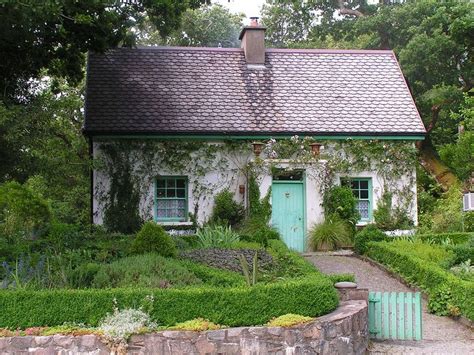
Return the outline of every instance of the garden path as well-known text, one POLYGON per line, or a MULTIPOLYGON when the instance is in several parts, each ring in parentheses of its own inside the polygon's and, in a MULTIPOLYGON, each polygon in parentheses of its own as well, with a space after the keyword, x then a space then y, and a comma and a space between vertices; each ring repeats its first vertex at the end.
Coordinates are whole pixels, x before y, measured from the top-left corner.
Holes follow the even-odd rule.
MULTIPOLYGON (((474 332, 467 327, 449 318, 436 316, 427 312, 426 301, 423 299, 423 341, 397 341, 387 340, 370 342, 369 354, 457 354, 474 354, 474 332)), ((406 286, 385 272, 367 262, 355 257, 341 256, 312 255, 305 257, 311 262, 323 273, 353 273, 359 287, 367 288, 371 291, 391 292, 389 291, 406 292, 412 291, 406 286)))

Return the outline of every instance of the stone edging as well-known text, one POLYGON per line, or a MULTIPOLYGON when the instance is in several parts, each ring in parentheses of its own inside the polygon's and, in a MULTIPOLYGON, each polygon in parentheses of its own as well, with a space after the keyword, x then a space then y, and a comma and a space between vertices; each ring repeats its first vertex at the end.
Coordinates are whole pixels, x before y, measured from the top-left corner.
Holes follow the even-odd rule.
MULTIPOLYGON (((230 354, 253 353, 264 354, 307 353, 330 354, 364 354, 368 345, 368 327, 367 302, 360 300, 352 300, 345 302, 341 302, 339 307, 332 313, 319 317, 308 323, 289 328, 277 327, 242 327, 200 332, 186 331, 164 331, 148 334, 132 336, 128 343, 127 354, 217 354, 221 353, 230 354)), ((54 354, 58 353, 69 354, 110 354, 111 350, 96 335, 71 336, 55 335, 53 336, 31 336, 0 338, 0 354, 21 353, 38 354, 54 354)))

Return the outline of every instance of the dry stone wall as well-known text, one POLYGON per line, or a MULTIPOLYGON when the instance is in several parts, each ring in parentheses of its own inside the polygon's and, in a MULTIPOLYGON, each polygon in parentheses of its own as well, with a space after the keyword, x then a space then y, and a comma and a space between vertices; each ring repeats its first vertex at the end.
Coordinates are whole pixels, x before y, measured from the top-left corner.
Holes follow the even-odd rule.
MULTIPOLYGON (((298 326, 289 328, 275 327, 243 327, 201 332, 183 331, 165 331, 149 334, 132 336, 128 343, 127 354, 263 354, 363 354, 367 348, 368 342, 368 327, 367 302, 363 300, 352 300, 340 303, 338 309, 327 315, 317 318, 311 322, 298 326)), ((71 336, 55 335, 53 336, 29 336, 0 338, 0 354, 17 354, 22 353, 37 354, 110 354, 111 350, 96 335, 71 336)))

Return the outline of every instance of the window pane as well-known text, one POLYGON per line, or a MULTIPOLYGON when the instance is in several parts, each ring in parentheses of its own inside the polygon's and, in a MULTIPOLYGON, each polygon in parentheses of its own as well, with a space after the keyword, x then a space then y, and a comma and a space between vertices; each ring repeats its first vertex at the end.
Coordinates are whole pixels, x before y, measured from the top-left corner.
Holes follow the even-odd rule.
POLYGON ((368 182, 367 180, 363 180, 361 181, 360 182, 360 188, 363 189, 368 189, 368 182))
POLYGON ((368 199, 369 195, 368 190, 361 190, 360 193, 360 198, 363 199, 368 199))
POLYGON ((362 219, 369 219, 369 201, 365 200, 361 200, 359 201, 358 202, 358 210, 362 219))
POLYGON ((185 180, 183 179, 177 179, 176 181, 178 189, 179 188, 184 188, 185 186, 185 180))
POLYGON ((171 198, 176 197, 176 191, 173 189, 169 189, 168 187, 168 190, 166 192, 166 196, 167 198, 171 198))
POLYGON ((165 186, 165 180, 163 179, 158 179, 157 182, 157 188, 164 188, 165 186))
POLYGON ((157 189, 157 196, 158 198, 162 198, 165 197, 165 190, 163 189, 157 189))
POLYGON ((359 189, 359 181, 356 180, 354 181, 355 180, 351 181, 352 189, 359 189))
POLYGON ((167 179, 167 186, 168 190, 170 188, 175 188, 176 186, 176 180, 174 179, 167 179))
POLYGON ((177 197, 182 198, 186 197, 185 196, 185 189, 177 189, 177 197))

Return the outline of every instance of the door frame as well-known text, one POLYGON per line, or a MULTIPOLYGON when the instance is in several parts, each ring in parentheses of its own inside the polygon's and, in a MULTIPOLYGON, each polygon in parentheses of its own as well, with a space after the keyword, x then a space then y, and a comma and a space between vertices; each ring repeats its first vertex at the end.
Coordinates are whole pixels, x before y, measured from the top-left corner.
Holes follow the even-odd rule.
MULTIPOLYGON (((272 192, 274 191, 273 186, 275 184, 301 184, 302 186, 303 210, 303 251, 304 253, 307 249, 307 227, 306 223, 307 219, 306 196, 306 173, 304 170, 303 173, 302 180, 298 181, 290 180, 274 180, 272 175, 272 185, 271 183, 272 192)), ((272 211, 273 209, 273 199, 272 201, 272 211)))

